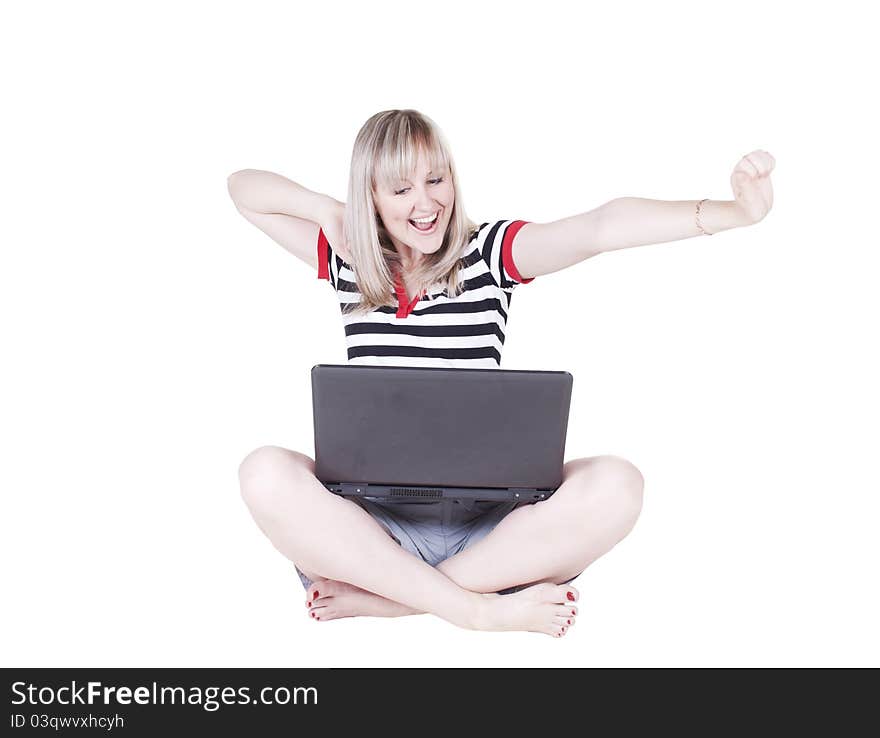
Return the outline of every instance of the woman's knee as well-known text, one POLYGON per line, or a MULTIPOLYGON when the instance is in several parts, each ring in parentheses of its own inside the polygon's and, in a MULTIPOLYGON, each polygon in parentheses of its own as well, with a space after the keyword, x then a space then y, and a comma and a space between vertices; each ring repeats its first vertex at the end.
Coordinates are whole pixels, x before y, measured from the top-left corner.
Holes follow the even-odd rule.
POLYGON ((621 457, 612 455, 599 456, 600 476, 615 502, 620 505, 623 513, 631 517, 634 523, 641 511, 643 502, 644 479, 639 469, 629 461, 621 457))
POLYGON ((252 451, 239 465, 239 477, 242 497, 251 510, 270 508, 275 502, 279 494, 289 494, 291 489, 295 489, 299 480, 306 481, 308 477, 314 475, 314 462, 310 457, 295 451, 275 446, 263 446, 252 451))
POLYGON ((631 520, 633 524, 641 512, 643 501, 644 478, 636 466, 622 457, 611 455, 604 455, 570 462, 572 471, 579 476, 581 498, 593 514, 597 505, 607 508, 613 508, 614 512, 631 520))

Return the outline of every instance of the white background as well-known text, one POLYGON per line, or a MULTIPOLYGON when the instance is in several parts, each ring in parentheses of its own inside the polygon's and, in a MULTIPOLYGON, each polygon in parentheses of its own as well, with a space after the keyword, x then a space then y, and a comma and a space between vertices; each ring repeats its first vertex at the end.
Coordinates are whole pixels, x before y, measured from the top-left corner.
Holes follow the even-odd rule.
POLYGON ((816 5, 564 3, 367 3, 358 8, 319 3, 32 3, 3 11, 0 59, 4 70, 0 199, 2 346, 2 622, 0 644, 3 666, 617 666, 878 665, 878 414, 876 201, 878 164, 874 36, 858 2, 816 5), (578 579, 581 616, 567 637, 467 632, 431 616, 312 622, 294 568, 262 537, 238 494, 237 465, 256 446, 274 443, 313 454, 309 368, 345 360, 343 329, 331 287, 238 215, 226 192, 226 175, 241 168, 269 169, 344 201, 353 137, 370 114, 413 106, 436 120, 453 146, 468 214, 478 222, 499 218, 547 221, 586 211, 618 196, 732 199, 728 176, 741 155, 761 147, 776 156, 775 207, 763 223, 711 236, 605 254, 516 290, 502 368, 569 370, 575 379, 566 458, 611 453, 633 460, 646 477, 644 512, 632 534, 578 579))

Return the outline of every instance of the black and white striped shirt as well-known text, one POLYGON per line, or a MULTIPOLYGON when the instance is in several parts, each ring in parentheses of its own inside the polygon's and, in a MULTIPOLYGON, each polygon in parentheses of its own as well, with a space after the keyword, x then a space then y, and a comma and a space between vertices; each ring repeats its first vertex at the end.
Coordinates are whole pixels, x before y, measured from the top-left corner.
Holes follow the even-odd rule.
MULTIPOLYGON (((343 315, 349 364, 462 368, 499 368, 512 292, 518 284, 533 281, 521 277, 512 260, 513 237, 526 222, 504 220, 483 224, 464 249, 460 279, 464 280, 464 289, 456 298, 449 298, 446 289, 439 286, 419 298, 409 300, 401 283, 396 284, 398 307, 383 306, 365 314, 343 315)), ((318 277, 329 281, 336 290, 341 309, 360 300, 354 272, 333 250, 321 229, 318 238, 318 277)))

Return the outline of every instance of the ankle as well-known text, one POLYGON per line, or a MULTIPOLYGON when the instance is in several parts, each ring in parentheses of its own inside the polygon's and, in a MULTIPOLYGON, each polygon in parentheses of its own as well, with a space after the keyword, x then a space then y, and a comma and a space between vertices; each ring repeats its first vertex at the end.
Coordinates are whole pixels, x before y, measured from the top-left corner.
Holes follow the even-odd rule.
POLYGON ((488 630, 492 619, 491 615, 493 606, 493 599, 498 595, 477 593, 469 592, 470 597, 467 622, 462 626, 474 630, 488 630))

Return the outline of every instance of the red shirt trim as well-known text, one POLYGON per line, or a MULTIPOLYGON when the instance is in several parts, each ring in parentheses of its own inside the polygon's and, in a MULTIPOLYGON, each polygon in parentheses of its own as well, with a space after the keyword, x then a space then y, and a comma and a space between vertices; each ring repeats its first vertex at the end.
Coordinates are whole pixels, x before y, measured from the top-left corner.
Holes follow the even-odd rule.
POLYGON ((400 279, 400 274, 395 272, 394 277, 395 290, 398 301, 398 309, 396 315, 397 318, 405 318, 410 314, 426 293, 423 292, 411 300, 409 300, 405 287, 400 279))
POLYGON ((529 221, 517 220, 510 224, 506 230, 502 244, 502 259, 504 268, 514 280, 520 283, 526 284, 534 280, 534 278, 524 279, 520 274, 513 261, 512 254, 512 247, 514 238, 522 226, 526 225, 529 221))
POLYGON ((329 243, 320 227, 317 244, 318 266, 318 279, 324 279, 329 281, 329 266, 328 251, 329 243))

